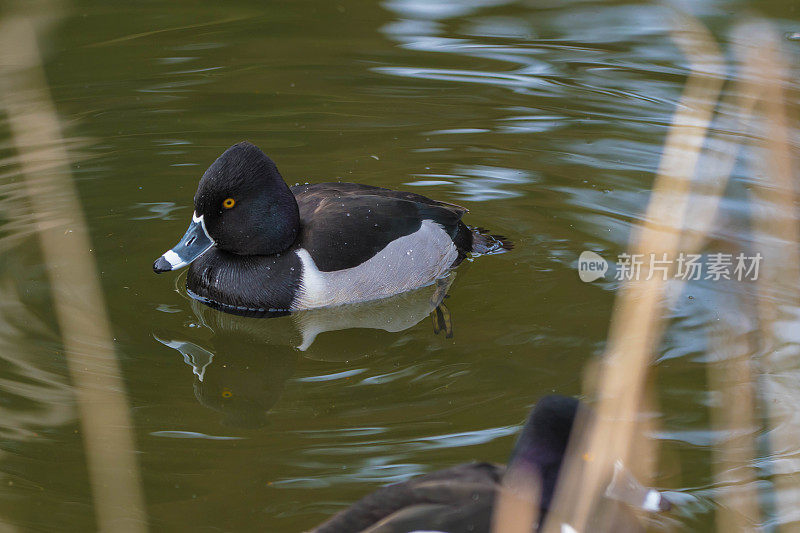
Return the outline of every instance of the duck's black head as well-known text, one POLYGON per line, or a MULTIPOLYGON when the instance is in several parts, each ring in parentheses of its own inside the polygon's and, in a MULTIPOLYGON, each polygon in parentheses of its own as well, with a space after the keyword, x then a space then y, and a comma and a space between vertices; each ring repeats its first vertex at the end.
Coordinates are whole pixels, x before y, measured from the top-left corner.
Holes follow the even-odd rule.
POLYGON ((296 200, 281 176, 274 162, 257 147, 247 142, 241 142, 227 149, 206 171, 200 181, 194 200, 196 214, 203 217, 209 234, 221 249, 241 255, 269 255, 283 251, 293 244, 299 230, 299 215, 296 200))
POLYGON ((294 196, 284 181, 273 161, 254 145, 247 142, 241 142, 226 150, 206 171, 200 181, 194 200, 195 211, 191 225, 177 246, 167 252, 154 263, 154 271, 159 272, 177 269, 191 262, 214 245, 229 252, 241 255, 271 255, 284 251, 294 243, 300 228, 298 207, 294 196))
POLYGON ((544 510, 548 509, 553 496, 560 469, 579 407, 579 401, 573 398, 556 395, 542 397, 530 414, 513 450, 508 469, 523 471, 538 477, 542 482, 540 506, 544 510))
MULTIPOLYGON (((530 414, 516 445, 509 462, 508 473, 515 475, 522 474, 523 479, 536 479, 541 481, 540 504, 540 525, 544 523, 544 519, 552 502, 562 463, 575 426, 575 421, 581 406, 577 399, 555 395, 541 398, 530 414)), ((671 502, 657 490, 643 486, 624 466, 620 460, 615 463, 613 476, 605 491, 605 497, 625 504, 633 508, 650 512, 659 512, 671 509, 671 502)), ((615 518, 628 525, 614 530, 640 531, 638 519, 632 514, 623 512, 615 518), (630 527, 636 523, 636 528, 630 527)), ((587 416, 592 415, 587 410, 587 416)))

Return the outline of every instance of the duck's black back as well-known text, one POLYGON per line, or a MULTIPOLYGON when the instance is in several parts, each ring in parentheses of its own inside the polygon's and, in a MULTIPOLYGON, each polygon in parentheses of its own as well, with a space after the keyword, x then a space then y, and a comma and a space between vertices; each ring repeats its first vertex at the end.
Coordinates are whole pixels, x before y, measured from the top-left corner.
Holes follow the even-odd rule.
POLYGON ((369 495, 316 528, 311 533, 358 533, 366 530, 372 533, 403 533, 416 530, 433 530, 454 533, 480 532, 489 530, 495 494, 505 470, 504 466, 487 463, 470 463, 438 471, 404 482, 386 486, 369 495))
POLYGON ((291 187, 298 203, 301 222, 301 230, 297 246, 307 249, 320 271, 335 271, 358 266, 374 256, 394 240, 418 231, 423 221, 429 220, 441 225, 454 241, 461 254, 471 251, 471 233, 460 219, 468 210, 455 205, 439 202, 417 194, 352 183, 323 183, 291 187))

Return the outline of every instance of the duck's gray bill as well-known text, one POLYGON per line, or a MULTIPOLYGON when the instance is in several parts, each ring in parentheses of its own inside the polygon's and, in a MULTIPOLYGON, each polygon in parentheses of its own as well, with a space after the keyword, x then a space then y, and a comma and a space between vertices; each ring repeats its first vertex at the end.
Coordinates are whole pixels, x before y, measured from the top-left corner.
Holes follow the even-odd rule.
POLYGON ((160 273, 178 269, 187 265, 211 248, 215 243, 208 234, 204 223, 203 216, 198 217, 193 213, 192 221, 185 234, 177 245, 166 252, 154 262, 153 269, 156 273, 160 273))

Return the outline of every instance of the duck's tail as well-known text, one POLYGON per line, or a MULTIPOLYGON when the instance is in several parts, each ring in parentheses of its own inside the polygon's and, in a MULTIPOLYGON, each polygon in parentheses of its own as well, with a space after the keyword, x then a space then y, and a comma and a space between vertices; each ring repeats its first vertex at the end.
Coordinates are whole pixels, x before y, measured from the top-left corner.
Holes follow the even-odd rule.
POLYGON ((487 229, 479 227, 469 227, 472 234, 472 247, 471 252, 477 254, 489 254, 502 253, 513 249, 514 245, 511 240, 502 235, 492 234, 487 229))

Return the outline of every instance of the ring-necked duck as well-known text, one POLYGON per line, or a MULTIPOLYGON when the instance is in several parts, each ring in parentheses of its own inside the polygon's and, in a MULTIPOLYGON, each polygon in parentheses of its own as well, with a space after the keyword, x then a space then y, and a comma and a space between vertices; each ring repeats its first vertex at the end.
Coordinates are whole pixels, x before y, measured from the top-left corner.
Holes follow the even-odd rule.
POLYGON ((186 286, 194 296, 223 308, 258 311, 308 309, 377 299, 421 287, 444 275, 468 254, 511 248, 504 239, 467 227, 461 220, 467 209, 416 194, 351 183, 325 183, 288 187, 273 161, 254 145, 243 141, 226 150, 204 173, 195 195, 192 222, 180 243, 157 259, 152 267, 158 273, 178 269, 191 263, 186 286))
MULTIPOLYGON (((536 479, 540 480, 539 524, 543 524, 553 497, 562 462, 579 407, 578 399, 552 395, 541 398, 530 414, 513 450, 508 467, 491 463, 473 463, 460 465, 380 488, 311 531, 311 533, 394 533, 414 531, 487 533, 491 530, 493 508, 502 486, 517 486, 520 479, 536 479)), ((622 502, 652 512, 670 509, 670 502, 656 490, 643 487, 622 468, 608 487, 605 495, 616 503, 622 502)), ((611 531, 637 531, 643 529, 631 512, 622 512, 617 520, 623 527, 611 531)), ((570 531, 570 527, 565 524, 561 531, 570 531)))

